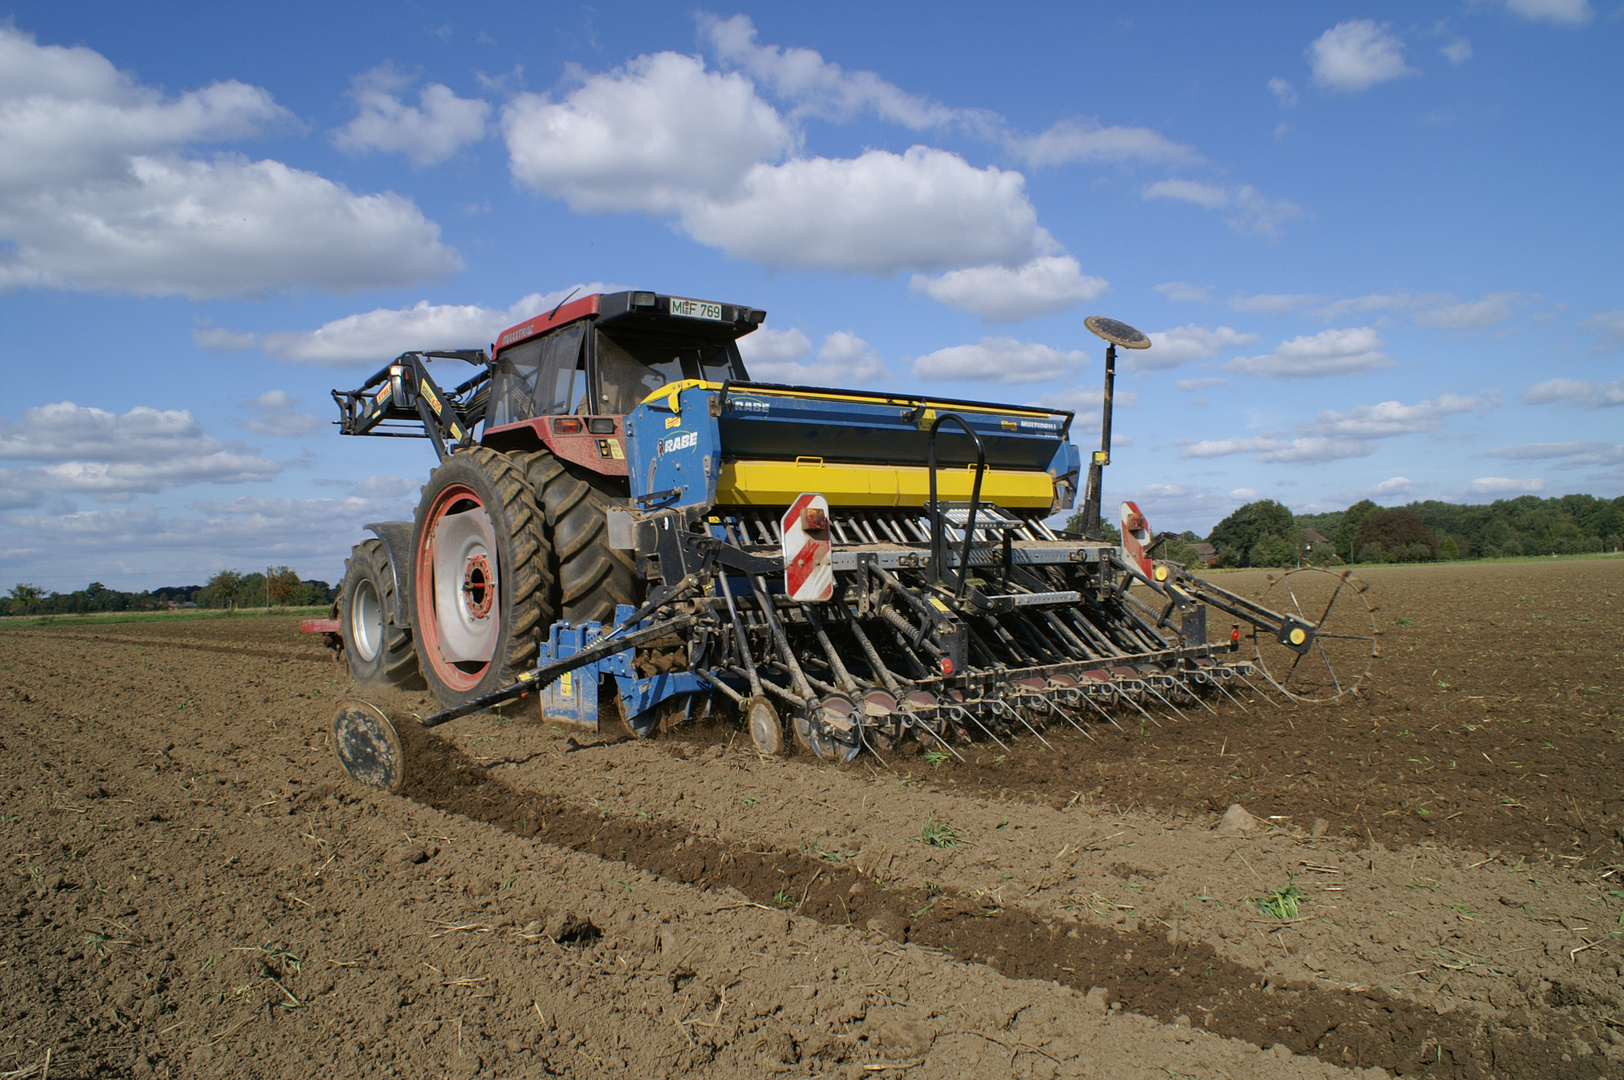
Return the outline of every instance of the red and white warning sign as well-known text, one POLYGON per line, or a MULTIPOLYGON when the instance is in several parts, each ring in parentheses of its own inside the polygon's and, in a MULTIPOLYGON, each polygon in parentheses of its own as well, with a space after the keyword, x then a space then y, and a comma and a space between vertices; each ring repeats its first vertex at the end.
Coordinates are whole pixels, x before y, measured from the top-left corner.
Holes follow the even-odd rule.
POLYGON ((1127 554, 1147 577, 1153 576, 1154 570, 1153 562, 1144 552, 1151 542, 1152 537, 1146 520, 1135 503, 1130 501, 1125 501, 1120 504, 1120 514, 1122 545, 1127 554))
POLYGON ((801 494, 781 519, 786 590, 791 599, 797 601, 828 601, 832 596, 834 585, 827 500, 820 494, 801 494))

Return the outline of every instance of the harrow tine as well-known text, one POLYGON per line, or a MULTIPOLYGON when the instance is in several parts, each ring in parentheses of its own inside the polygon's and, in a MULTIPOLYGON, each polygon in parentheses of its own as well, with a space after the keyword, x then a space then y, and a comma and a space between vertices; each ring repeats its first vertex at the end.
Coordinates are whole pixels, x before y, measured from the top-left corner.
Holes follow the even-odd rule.
POLYGON ((1007 752, 1012 752, 1011 748, 1001 740, 997 736, 989 727, 980 721, 973 711, 958 705, 951 705, 946 706, 969 720, 979 728, 994 742, 1007 752))
POLYGON ((1092 742, 1097 742, 1096 738, 1080 724, 1062 707, 1056 701, 1047 703, 1052 712, 1056 712, 1083 735, 1092 742))
POLYGON ((1275 705, 1271 698, 1243 675, 1236 671, 1235 677, 1239 679, 1249 687, 1256 694, 1272 707, 1275 705))
POLYGON ((1174 705, 1172 701, 1158 691, 1154 685, 1147 681, 1145 686, 1169 708, 1182 719, 1188 721, 1190 718, 1174 705))
POLYGON ((1201 698, 1188 684, 1186 680, 1180 680, 1180 684, 1184 687, 1184 691, 1189 698, 1206 710, 1216 716, 1218 712, 1205 702, 1201 698))
POLYGON ((996 699, 990 699, 989 703, 998 711, 1006 713, 1012 716, 1044 745, 1053 751, 1059 753, 1020 713, 1018 709, 1014 709, 1004 702, 996 699))
POLYGON ((1252 714, 1240 701, 1223 686, 1221 680, 1214 679, 1213 684, 1243 711, 1248 715, 1252 714))
POLYGON ((1125 701, 1132 706, 1153 723, 1160 728, 1164 726, 1159 721, 1130 697, 1120 687, 1116 687, 1117 695, 1118 699, 1125 701))
POLYGON ((1084 695, 1081 700, 1092 707, 1098 712, 1110 723, 1119 730, 1124 730, 1111 714, 1101 707, 1088 696, 1084 695))

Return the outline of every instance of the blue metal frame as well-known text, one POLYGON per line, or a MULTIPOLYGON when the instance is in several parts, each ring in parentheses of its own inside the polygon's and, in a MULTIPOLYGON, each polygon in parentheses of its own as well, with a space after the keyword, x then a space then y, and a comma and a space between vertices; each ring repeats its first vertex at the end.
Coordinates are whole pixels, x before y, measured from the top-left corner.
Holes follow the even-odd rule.
MULTIPOLYGON (((598 732, 603 690, 620 695, 623 712, 638 735, 650 735, 656 723, 655 706, 681 694, 690 696, 683 709, 692 710, 692 694, 709 694, 710 685, 692 672, 668 672, 640 678, 632 666, 633 650, 628 649, 565 674, 538 693, 543 714, 547 720, 598 732), (614 682, 605 686, 605 678, 612 678, 614 682)), ((547 641, 541 644, 540 663, 572 656, 604 635, 602 623, 589 621, 576 626, 565 620, 552 624, 547 641)), ((635 612, 630 605, 617 605, 616 626, 635 612)))

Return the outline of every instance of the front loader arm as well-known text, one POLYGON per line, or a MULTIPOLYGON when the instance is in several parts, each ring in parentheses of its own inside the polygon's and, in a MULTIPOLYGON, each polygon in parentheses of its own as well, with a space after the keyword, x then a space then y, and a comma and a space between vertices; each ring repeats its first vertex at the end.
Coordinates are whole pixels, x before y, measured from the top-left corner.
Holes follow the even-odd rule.
POLYGON ((387 437, 430 438, 442 462, 454 446, 471 441, 473 430, 485 416, 492 365, 484 350, 443 350, 404 353, 354 391, 331 391, 340 411, 341 434, 387 437), (431 358, 459 359, 480 366, 483 370, 448 392, 441 389, 428 371, 427 362, 431 358))

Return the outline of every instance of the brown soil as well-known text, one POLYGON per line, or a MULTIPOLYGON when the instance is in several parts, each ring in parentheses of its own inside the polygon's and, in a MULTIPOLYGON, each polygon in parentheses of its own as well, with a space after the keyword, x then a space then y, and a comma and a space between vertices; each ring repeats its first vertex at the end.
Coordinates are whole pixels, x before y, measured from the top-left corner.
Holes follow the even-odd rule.
MULTIPOLYGON (((751 1075, 1290 1076, 1607 1076, 1623 1071, 1620 797, 1608 754, 1619 755, 1623 562, 1587 561, 1372 572, 1384 657, 1362 697, 1328 706, 1187 713, 1076 738, 932 766, 912 756, 842 768, 757 759, 728 725, 640 742, 588 739, 512 717, 469 717, 429 734, 407 724, 414 779, 404 798, 364 792, 345 781, 325 742, 333 705, 353 688, 288 620, 0 628, 0 832, 9 840, 0 903, 0 1075, 79 1076, 751 1075), (1253 901, 1291 883, 1305 896, 1295 919, 1263 915, 1253 901), (1218 836, 1216 813, 1237 801, 1263 820, 1250 834, 1218 836), (954 829, 951 847, 923 843, 926 825, 954 829)), ((428 704, 415 695, 381 703, 399 718, 428 704)), ((1225 574, 1224 587, 1256 593, 1262 580, 1225 574)))

